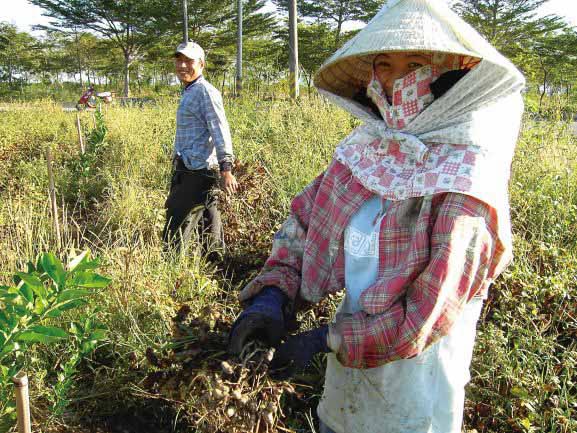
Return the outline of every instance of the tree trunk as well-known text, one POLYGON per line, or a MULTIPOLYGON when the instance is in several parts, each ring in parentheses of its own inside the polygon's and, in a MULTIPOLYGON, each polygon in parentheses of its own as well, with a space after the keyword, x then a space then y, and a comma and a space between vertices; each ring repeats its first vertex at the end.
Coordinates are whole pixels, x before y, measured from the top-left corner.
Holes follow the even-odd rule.
POLYGON ((78 68, 80 85, 81 89, 83 88, 83 84, 82 71, 83 73, 82 67, 80 44, 78 33, 75 29, 75 37, 77 53, 77 64, 78 68))
POLYGON ((497 17, 500 4, 499 0, 496 0, 494 4, 492 5, 491 10, 492 14, 491 21, 491 37, 490 39, 491 43, 494 43, 497 35, 497 17))
POLYGON ((139 69, 136 73, 136 78, 138 90, 138 95, 142 94, 142 83, 143 77, 139 69))
POLYGON ((311 96, 312 78, 312 74, 310 74, 306 71, 304 71, 305 80, 307 84, 307 93, 309 97, 311 96))
POLYGON ((343 23, 342 12, 341 14, 340 12, 339 17, 337 24, 337 27, 335 33, 335 49, 338 49, 340 44, 340 40, 342 27, 343 23))
POLYGON ((131 66, 130 54, 131 53, 126 50, 125 49, 124 56, 124 83, 123 96, 125 97, 129 97, 130 95, 130 64, 131 66))
POLYGON ((540 97, 539 106, 539 114, 541 115, 542 113, 542 109, 543 99, 546 93, 547 81, 548 75, 546 70, 544 70, 543 73, 543 86, 540 97))

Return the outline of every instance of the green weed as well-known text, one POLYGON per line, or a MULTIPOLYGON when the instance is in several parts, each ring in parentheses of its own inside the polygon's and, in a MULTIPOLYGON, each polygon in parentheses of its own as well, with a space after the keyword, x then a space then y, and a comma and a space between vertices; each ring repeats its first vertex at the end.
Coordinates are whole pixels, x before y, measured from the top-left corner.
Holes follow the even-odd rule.
MULTIPOLYGON (((61 251, 89 248, 102 258, 102 269, 113 281, 91 305, 99 310, 93 318, 108 328, 110 343, 92 353, 95 368, 84 371, 82 363, 73 367, 82 372, 82 380, 75 383, 69 412, 59 417, 59 422, 76 426, 84 416, 90 419, 123 410, 134 412, 149 406, 138 385, 147 374, 146 349, 170 346, 172 318, 183 302, 197 312, 208 306, 231 318, 239 311, 235 295, 269 251, 272 234, 286 216, 291 198, 326 167, 338 142, 358 123, 347 114, 315 97, 298 102, 239 99, 226 103, 237 156, 243 164, 237 171, 245 189, 224 205, 229 247, 235 258, 242 258, 243 270, 235 264, 224 277, 191 248, 168 260, 163 256, 160 234, 164 218, 163 206, 168 188, 176 106, 176 99, 161 99, 155 107, 138 108, 104 107, 102 118, 107 134, 97 159, 88 165, 90 173, 83 181, 90 194, 71 184, 79 159, 74 115, 49 102, 10 104, 9 110, 0 114, 0 160, 4 168, 0 173, 0 279, 8 283, 7 269, 25 269, 28 258, 57 248, 46 191, 48 186, 44 148, 53 145, 62 227, 61 251)), ((566 433, 576 431, 577 389, 577 278, 577 146, 564 119, 566 108, 552 100, 549 120, 533 120, 536 116, 526 117, 515 157, 510 188, 516 260, 493 286, 479 328, 466 407, 466 428, 481 433, 531 432, 566 433)), ((53 355, 32 351, 33 405, 48 408, 54 401, 52 383, 42 373, 53 355)), ((94 129, 90 112, 84 112, 80 117, 86 130, 94 129)), ((309 427, 296 423, 303 432, 309 427)))

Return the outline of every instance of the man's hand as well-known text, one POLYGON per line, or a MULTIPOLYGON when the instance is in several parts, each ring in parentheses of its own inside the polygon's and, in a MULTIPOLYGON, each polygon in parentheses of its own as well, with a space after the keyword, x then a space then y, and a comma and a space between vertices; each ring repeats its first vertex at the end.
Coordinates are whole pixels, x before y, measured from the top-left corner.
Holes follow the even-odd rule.
POLYGON ((259 340, 271 347, 278 345, 286 333, 286 325, 283 311, 284 305, 288 300, 288 297, 277 287, 270 286, 263 289, 261 293, 254 297, 251 305, 246 308, 239 316, 234 323, 229 336, 229 347, 228 349, 231 354, 240 355, 244 347, 252 340, 259 340))
POLYGON ((233 175, 231 171, 221 171, 222 182, 223 188, 226 192, 227 194, 232 195, 237 191, 238 187, 238 183, 234 175, 233 175))
POLYGON ((271 376, 277 379, 286 379, 298 372, 301 372, 308 367, 316 354, 332 352, 328 346, 328 337, 329 327, 327 325, 289 337, 275 352, 273 359, 270 365, 271 376))

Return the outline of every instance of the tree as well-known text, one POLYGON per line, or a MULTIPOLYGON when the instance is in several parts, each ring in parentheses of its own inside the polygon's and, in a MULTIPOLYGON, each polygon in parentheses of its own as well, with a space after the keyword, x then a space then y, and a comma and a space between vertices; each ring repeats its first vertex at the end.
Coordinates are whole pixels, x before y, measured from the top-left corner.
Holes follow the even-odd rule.
POLYGON ((542 113, 544 98, 548 90, 551 95, 564 92, 569 96, 577 75, 577 33, 572 29, 565 29, 561 32, 551 32, 538 36, 532 43, 531 49, 527 53, 521 66, 532 79, 540 92, 539 105, 539 113, 542 113))
POLYGON ((41 29, 57 28, 66 31, 75 31, 81 29, 95 33, 111 40, 115 45, 121 49, 124 57, 124 96, 129 96, 130 90, 130 68, 135 59, 148 46, 153 44, 158 33, 158 28, 155 24, 158 18, 167 10, 171 10, 174 6, 171 0, 29 0, 34 4, 44 9, 44 15, 54 19, 49 26, 37 26, 41 29))
POLYGON ((536 12, 538 8, 549 0, 457 0, 453 6, 456 12, 475 28, 493 45, 505 55, 513 58, 531 46, 533 41, 542 34, 556 31, 566 26, 560 17, 553 15, 548 15, 544 17, 538 17, 536 12))
MULTIPOLYGON (((340 46, 341 42, 342 30, 343 24, 349 21, 357 21, 368 22, 379 10, 385 1, 381 0, 327 0, 320 2, 317 0, 302 0, 298 2, 298 13, 303 18, 311 18, 315 20, 319 23, 326 23, 334 27, 334 48, 340 46)), ((288 10, 289 0, 272 0, 274 4, 286 13, 288 10)))
MULTIPOLYGON (((311 85, 315 73, 326 59, 331 55, 334 49, 334 33, 330 26, 326 23, 309 23, 302 22, 298 24, 299 46, 299 65, 300 69, 303 73, 303 77, 306 81, 310 92, 311 85)), ((285 25, 279 32, 277 36, 278 40, 282 42, 280 56, 280 61, 284 64, 288 64, 288 30, 285 25)))
POLYGON ((0 23, 0 78, 7 81, 11 87, 18 77, 20 82, 27 82, 31 74, 36 69, 36 64, 39 41, 29 34, 25 32, 21 32, 17 31, 16 27, 7 23, 0 23))
MULTIPOLYGON (((236 42, 236 2, 229 0, 196 0, 193 7, 188 7, 189 33, 189 39, 199 43, 205 50, 210 64, 210 59, 216 52, 217 56, 224 52, 233 53, 236 42)), ((243 4, 243 39, 270 39, 276 27, 276 21, 272 13, 263 13, 259 11, 266 5, 266 0, 245 0, 243 4)), ((158 22, 162 34, 172 36, 168 41, 171 45, 167 47, 170 55, 181 38, 182 15, 179 9, 174 8, 170 12, 166 12, 158 22)))
MULTIPOLYGON (((187 7, 189 39, 198 43, 205 49, 207 61, 207 74, 223 76, 224 82, 233 63, 236 51, 236 39, 237 19, 236 2, 229 0, 195 0, 193 7, 187 7)), ((251 55, 256 51, 248 51, 251 47, 262 46, 266 54, 270 51, 268 46, 272 43, 273 33, 277 26, 276 20, 273 13, 264 13, 260 11, 266 4, 266 0, 243 0, 243 6, 244 24, 243 39, 245 43, 245 58, 250 59, 244 66, 249 69, 253 69, 253 63, 261 60, 251 55)), ((149 58, 153 59, 157 66, 156 70, 165 70, 168 64, 168 69, 172 71, 172 54, 176 46, 182 39, 182 14, 179 8, 172 8, 157 19, 156 24, 162 36, 157 41, 149 58)), ((257 57, 262 57, 260 52, 257 57)))

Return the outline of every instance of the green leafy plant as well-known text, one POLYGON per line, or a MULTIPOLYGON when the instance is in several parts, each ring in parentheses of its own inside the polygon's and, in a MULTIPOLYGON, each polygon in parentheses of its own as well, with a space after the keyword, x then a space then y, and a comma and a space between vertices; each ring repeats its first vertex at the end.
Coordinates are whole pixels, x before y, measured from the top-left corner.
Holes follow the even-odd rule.
MULTIPOLYGON (((53 253, 43 253, 35 264, 29 261, 27 272, 16 272, 13 278, 14 286, 0 286, 0 402, 0 417, 9 416, 15 411, 10 396, 10 378, 26 365, 26 351, 36 344, 53 345, 64 342, 70 342, 73 348, 71 357, 63 366, 59 378, 60 388, 56 386, 56 392, 61 398, 70 387, 71 379, 81 359, 95 349, 98 342, 106 337, 104 329, 96 324, 92 315, 71 323, 64 321, 61 316, 66 312, 87 305, 90 297, 109 284, 109 279, 95 272, 99 265, 98 260, 90 260, 89 252, 86 251, 71 259, 66 268, 53 253)), ((55 407, 61 410, 63 405, 56 400, 55 407)))
POLYGON ((69 395, 81 362, 94 351, 99 343, 107 338, 107 331, 102 324, 98 323, 95 317, 96 311, 78 320, 70 323, 68 331, 70 336, 68 347, 70 351, 67 361, 62 364, 57 374, 57 382, 53 389, 53 398, 51 412, 53 417, 61 415, 70 402, 69 395))
POLYGON ((102 162, 103 154, 107 146, 106 137, 108 130, 104 120, 103 114, 99 111, 94 111, 94 127, 88 135, 85 152, 73 163, 71 176, 66 180, 69 185, 66 189, 69 193, 68 199, 72 202, 76 202, 87 203, 99 198, 106 186, 105 179, 101 176, 102 162))

